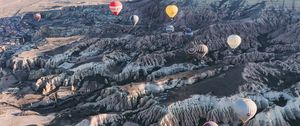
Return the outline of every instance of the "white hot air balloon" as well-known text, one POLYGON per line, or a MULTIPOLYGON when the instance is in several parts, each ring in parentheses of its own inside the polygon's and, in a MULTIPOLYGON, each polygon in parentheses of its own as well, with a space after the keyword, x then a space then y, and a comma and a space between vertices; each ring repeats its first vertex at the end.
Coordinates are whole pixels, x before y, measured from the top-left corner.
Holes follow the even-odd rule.
POLYGON ((135 27, 136 25, 139 21, 139 17, 136 15, 132 15, 130 18, 130 20, 135 27))
POLYGON ((218 126, 218 124, 212 121, 209 121, 205 123, 201 126, 218 126))
POLYGON ((230 35, 227 39, 227 44, 228 44, 230 48, 235 49, 240 45, 242 40, 240 36, 236 35, 230 35))
POLYGON ((251 119, 255 115, 257 111, 257 107, 255 103, 255 102, 250 99, 244 98, 240 99, 238 99, 233 105, 233 107, 232 105, 234 111, 242 122, 244 123, 251 119))

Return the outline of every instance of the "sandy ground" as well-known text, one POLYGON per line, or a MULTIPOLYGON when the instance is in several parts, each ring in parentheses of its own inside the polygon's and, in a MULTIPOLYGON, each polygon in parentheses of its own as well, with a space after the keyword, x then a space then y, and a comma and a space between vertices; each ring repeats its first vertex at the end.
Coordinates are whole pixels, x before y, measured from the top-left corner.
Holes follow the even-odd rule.
MULTIPOLYGON (((30 94, 28 94, 24 95, 22 99, 16 97, 16 93, 15 95, 9 94, 0 94, 0 126, 24 126, 33 125, 40 126, 49 124, 55 117, 54 114, 50 114, 46 116, 40 115, 39 113, 32 111, 24 111, 20 110, 20 105, 22 104, 26 104, 39 101, 41 97, 40 95, 30 94)), ((20 92, 17 93, 20 94, 20 92)))
POLYGON ((37 49, 32 49, 28 51, 25 51, 18 55, 19 58, 27 58, 31 59, 43 54, 44 53, 48 51, 55 50, 55 49, 65 45, 71 44, 71 43, 76 41, 80 39, 82 37, 80 36, 74 36, 70 37, 56 38, 46 38, 47 43, 41 46, 37 47, 37 49))
POLYGON ((54 117, 53 115, 45 116, 40 116, 38 113, 30 111, 24 112, 16 108, 10 106, 2 105, 0 107, 0 121, 2 126, 18 126, 35 125, 45 125, 49 123, 50 121, 54 119, 54 117), (25 118, 27 119, 24 119, 25 118))
POLYGON ((109 0, 0 0, 0 18, 3 17, 10 17, 10 16, 23 14, 24 12, 41 11, 49 10, 54 9, 59 9, 60 7, 73 6, 92 5, 104 4, 109 2, 109 0))

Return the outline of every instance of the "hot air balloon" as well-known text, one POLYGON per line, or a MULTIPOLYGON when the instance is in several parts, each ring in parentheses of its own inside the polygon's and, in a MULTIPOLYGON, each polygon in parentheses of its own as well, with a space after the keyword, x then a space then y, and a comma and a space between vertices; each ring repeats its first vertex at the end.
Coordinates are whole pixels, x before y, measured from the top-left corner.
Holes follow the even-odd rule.
POLYGON ((117 0, 112 0, 114 1, 110 2, 109 7, 113 14, 117 16, 117 14, 118 16, 121 11, 123 7, 121 2, 117 0))
POLYGON ((201 57, 204 57, 208 52, 208 47, 206 45, 202 44, 201 43, 198 47, 198 51, 201 55, 201 57))
POLYGON ((218 126, 218 124, 212 121, 209 121, 205 123, 201 126, 218 126))
POLYGON ((177 15, 178 11, 178 7, 175 5, 168 5, 165 9, 166 14, 172 19, 177 15))
POLYGON ((230 35, 227 39, 227 44, 228 44, 230 48, 234 49, 238 47, 241 43, 242 40, 240 36, 236 35, 230 35))
POLYGON ((193 32, 190 28, 186 28, 184 34, 185 35, 189 37, 192 37, 193 36, 193 32))
POLYGON ((204 44, 198 44, 198 43, 194 41, 195 42, 193 42, 187 47, 186 52, 191 55, 195 55, 196 54, 199 58, 199 56, 204 57, 208 52, 209 51, 207 46, 204 44))
POLYGON ((244 98, 240 99, 238 99, 233 105, 233 109, 234 111, 242 122, 244 123, 251 119, 255 115, 257 111, 257 107, 255 103, 255 102, 250 99, 244 98))
POLYGON ((34 20, 39 22, 40 21, 42 17, 40 13, 36 13, 35 15, 34 13, 34 20))
POLYGON ((171 33, 175 31, 175 29, 173 25, 168 25, 166 28, 166 32, 171 33))
POLYGON ((132 15, 130 18, 130 20, 135 27, 136 25, 139 21, 139 17, 136 15, 132 15))

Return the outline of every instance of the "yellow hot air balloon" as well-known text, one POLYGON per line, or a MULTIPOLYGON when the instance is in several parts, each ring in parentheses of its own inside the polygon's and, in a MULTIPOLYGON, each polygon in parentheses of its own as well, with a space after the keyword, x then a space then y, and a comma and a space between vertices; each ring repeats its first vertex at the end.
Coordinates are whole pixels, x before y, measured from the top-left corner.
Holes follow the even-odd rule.
POLYGON ((172 19, 173 18, 177 15, 178 11, 178 7, 175 5, 168 5, 165 10, 166 14, 172 19))
POLYGON ((257 107, 255 103, 255 102, 250 99, 244 98, 240 99, 238 99, 233 105, 233 109, 234 111, 242 122, 244 123, 251 119, 255 115, 257 111, 257 107))
POLYGON ((228 44, 230 48, 235 49, 240 45, 242 40, 240 36, 236 35, 230 35, 227 39, 227 44, 228 44))

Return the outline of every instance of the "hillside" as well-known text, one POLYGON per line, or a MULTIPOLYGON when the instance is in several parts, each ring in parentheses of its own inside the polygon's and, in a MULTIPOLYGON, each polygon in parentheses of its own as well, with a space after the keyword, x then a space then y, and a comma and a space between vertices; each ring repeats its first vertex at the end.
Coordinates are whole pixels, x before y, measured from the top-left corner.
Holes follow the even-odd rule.
POLYGON ((217 122, 221 126, 242 125, 234 113, 231 105, 237 99, 243 97, 251 98, 257 105, 258 111, 254 118, 247 122, 244 126, 300 126, 300 120, 300 17, 300 1, 294 0, 280 0, 276 2, 260 0, 174 0, 148 0, 122 1, 124 7, 119 16, 114 16, 110 11, 107 5, 108 1, 94 1, 66 0, 62 1, 42 0, 20 0, 12 1, 2 0, 0 4, 0 78, 0 119, 1 125, 50 125, 57 126, 64 125, 85 126, 89 125, 126 126, 200 126, 206 121, 211 120, 217 122), (235 50, 230 49, 226 43, 226 38, 232 34, 238 34, 242 39, 241 45, 235 50), (164 12, 164 7, 171 3, 176 4, 180 10, 177 16, 171 21, 164 12), (202 44, 206 44, 209 50, 207 55, 202 57, 197 47, 202 44), (134 14, 140 16, 140 21, 134 28, 128 17, 134 14), (42 18, 41 22, 34 21, 33 16, 35 12, 41 12, 42 18), (188 26, 193 32, 193 37, 186 37, 183 32, 188 26), (174 33, 166 33, 165 29, 167 25, 172 25, 176 28, 174 33), (187 52, 191 49, 197 50, 192 54, 187 52))

